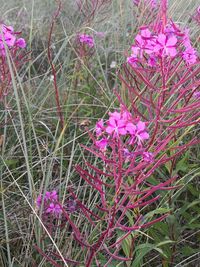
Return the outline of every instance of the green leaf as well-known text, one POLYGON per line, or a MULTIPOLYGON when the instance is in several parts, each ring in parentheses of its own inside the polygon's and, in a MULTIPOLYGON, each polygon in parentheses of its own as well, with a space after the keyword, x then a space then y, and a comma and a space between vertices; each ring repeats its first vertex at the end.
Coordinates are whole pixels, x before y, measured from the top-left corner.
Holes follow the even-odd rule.
POLYGON ((167 208, 158 208, 150 212, 145 215, 145 218, 150 218, 157 214, 164 214, 169 212, 171 210, 167 208))
POLYGON ((150 252, 150 251, 155 250, 159 253, 164 257, 167 257, 165 253, 164 253, 162 249, 159 248, 154 245, 149 243, 144 243, 146 244, 142 244, 138 246, 137 245, 135 252, 136 252, 136 256, 132 264, 132 267, 138 267, 142 266, 143 258, 146 257, 144 256, 150 252))
POLYGON ((172 240, 166 240, 164 241, 163 241, 157 244, 157 247, 162 246, 167 244, 171 244, 176 242, 172 240))

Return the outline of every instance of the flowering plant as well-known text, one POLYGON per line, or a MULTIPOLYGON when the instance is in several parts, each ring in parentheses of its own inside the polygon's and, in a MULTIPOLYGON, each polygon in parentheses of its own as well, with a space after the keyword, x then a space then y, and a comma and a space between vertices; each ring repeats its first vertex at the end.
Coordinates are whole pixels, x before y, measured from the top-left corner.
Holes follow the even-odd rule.
MULTIPOLYGON (((126 105, 117 91, 115 92, 120 108, 108 113, 105 120, 101 119, 96 123, 94 132, 88 131, 92 143, 90 147, 82 145, 86 155, 84 162, 75 165, 75 169, 79 176, 80 183, 84 184, 85 192, 77 191, 75 186, 68 187, 69 194, 78 204, 79 224, 75 223, 76 219, 73 213, 61 206, 62 213, 71 229, 72 238, 84 251, 84 263, 86 267, 90 267, 95 262, 97 266, 101 266, 102 258, 105 266, 109 266, 112 261, 126 261, 130 264, 133 260, 135 239, 139 230, 147 228, 154 224, 163 220, 171 213, 173 209, 167 208, 158 211, 156 207, 163 190, 174 190, 180 187, 178 174, 174 170, 177 160, 190 146, 199 143, 199 139, 188 134, 199 122, 199 89, 200 81, 198 76, 200 69, 198 53, 192 45, 188 29, 182 29, 172 21, 167 21, 165 14, 161 12, 161 16, 151 25, 141 27, 131 48, 131 53, 119 74, 120 80, 128 92, 128 105, 126 105), (123 243, 128 237, 131 241, 128 255, 124 256, 121 249, 123 243), (95 196, 97 203, 94 207, 85 198, 89 193, 95 196), (168 165, 164 178, 158 175, 158 170, 168 165), (90 225, 89 231, 83 230, 81 225, 90 225), (90 159, 94 156, 96 164, 91 164, 90 159)), ((79 39, 83 46, 93 47, 92 39, 83 34, 79 39)), ((48 203, 47 211, 55 213, 48 203)))
POLYGON ((11 76, 9 66, 7 60, 7 56, 11 57, 15 65, 16 69, 19 69, 22 65, 26 59, 26 54, 22 54, 20 49, 24 49, 26 47, 26 43, 24 39, 22 38, 17 38, 20 34, 20 32, 15 32, 12 26, 8 26, 2 23, 0 25, 0 100, 3 101, 5 96, 8 94, 9 89, 11 81, 11 76))

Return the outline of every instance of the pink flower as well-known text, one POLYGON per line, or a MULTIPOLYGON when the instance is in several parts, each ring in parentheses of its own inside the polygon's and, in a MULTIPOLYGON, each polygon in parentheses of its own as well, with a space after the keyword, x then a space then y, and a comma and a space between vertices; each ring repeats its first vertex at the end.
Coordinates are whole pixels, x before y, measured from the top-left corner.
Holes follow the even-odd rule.
POLYGON ((177 38, 174 36, 169 37, 169 38, 164 34, 159 34, 157 39, 156 44, 154 48, 154 52, 158 52, 161 56, 167 56, 174 57, 177 53, 176 48, 177 38))
POLYGON ((6 43, 9 47, 14 46, 16 38, 16 37, 9 32, 7 32, 4 34, 4 38, 6 43))
POLYGON ((114 137, 121 135, 126 135, 127 132, 125 128, 126 128, 126 122, 122 117, 121 119, 121 114, 117 112, 113 112, 115 113, 110 113, 110 117, 108 122, 108 126, 106 128, 106 132, 109 134, 113 134, 114 137))
POLYGON ((96 141, 95 143, 98 148, 103 151, 106 150, 107 144, 108 144, 108 140, 106 138, 102 138, 102 139, 96 141))
POLYGON ((200 91, 196 92, 194 92, 193 96, 195 97, 193 98, 200 99, 200 91))
POLYGON ((144 161, 149 163, 153 162, 153 154, 150 152, 143 152, 142 156, 143 154, 143 159, 144 161))
POLYGON ((186 49, 183 53, 183 58, 186 62, 186 63, 190 65, 190 64, 194 64, 196 62, 197 58, 196 51, 193 47, 190 47, 186 49))
POLYGON ((131 49, 132 52, 131 57, 136 58, 137 58, 138 54, 139 54, 140 48, 137 46, 132 46, 131 49))
POLYGON ((137 6, 139 5, 140 1, 141 0, 133 0, 133 4, 137 6))
POLYGON ((142 27, 140 31, 140 34, 137 35, 135 39, 136 41, 136 45, 133 45, 131 49, 132 51, 131 57, 135 57, 139 56, 141 59, 143 56, 143 52, 145 52, 148 54, 150 54, 154 52, 155 42, 155 37, 153 36, 152 35, 150 30, 146 27, 142 27))
POLYGON ((12 26, 7 26, 4 24, 1 25, 2 29, 2 31, 5 35, 6 32, 14 33, 14 30, 12 26))
POLYGON ((50 202, 48 209, 47 207, 46 213, 51 213, 57 216, 62 213, 62 210, 59 204, 56 204, 52 202, 51 204, 50 202))
POLYGON ((140 121, 135 125, 134 125, 131 123, 127 124, 127 128, 126 128, 129 132, 131 135, 130 143, 132 146, 137 139, 137 141, 140 146, 143 141, 148 139, 149 138, 149 134, 147 133, 145 123, 141 121, 140 121))
POLYGON ((44 200, 45 199, 47 202, 48 200, 53 201, 57 201, 58 197, 56 190, 54 190, 51 192, 47 191, 45 194, 44 200))
POLYGON ((84 44, 88 45, 89 47, 93 47, 94 45, 94 40, 92 36, 84 34, 80 34, 79 37, 79 41, 84 44))
POLYGON ((100 136, 104 130, 105 130, 104 125, 103 119, 99 120, 96 124, 95 131, 97 136, 100 136))
POLYGON ((151 68, 152 67, 156 66, 157 62, 157 58, 151 55, 148 60, 148 64, 151 68))
POLYGON ((36 203, 38 207, 40 207, 42 202, 42 199, 41 195, 39 195, 36 200, 36 203))
POLYGON ((26 43, 24 39, 23 38, 19 38, 16 42, 16 46, 18 46, 20 48, 25 48, 26 47, 26 43))
POLYGON ((133 55, 133 57, 131 54, 131 56, 127 58, 127 63, 128 63, 133 66, 136 67, 137 64, 135 63, 139 60, 137 60, 137 56, 133 55))
POLYGON ((6 44, 11 51, 13 47, 24 48, 26 45, 26 43, 24 39, 23 38, 19 38, 17 41, 16 35, 20 33, 15 33, 13 27, 11 26, 7 26, 4 24, 0 24, 0 30, 1 28, 0 35, 0 56, 6 57, 5 56, 5 46, 6 44))

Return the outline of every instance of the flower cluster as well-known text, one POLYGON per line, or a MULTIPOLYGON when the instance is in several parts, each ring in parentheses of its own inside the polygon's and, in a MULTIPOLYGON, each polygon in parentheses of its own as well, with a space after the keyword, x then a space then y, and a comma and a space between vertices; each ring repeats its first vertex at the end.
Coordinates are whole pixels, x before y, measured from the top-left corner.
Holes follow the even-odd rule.
POLYGON ((95 142, 96 147, 102 151, 106 152, 106 150, 114 140, 118 140, 122 137, 123 145, 123 154, 127 161, 134 157, 135 153, 138 153, 142 148, 142 155, 144 161, 148 162, 152 161, 152 154, 148 152, 144 152, 143 145, 145 140, 149 139, 149 135, 146 128, 145 122, 143 122, 139 119, 132 116, 131 113, 125 110, 121 110, 120 112, 116 111, 109 113, 109 118, 104 125, 103 119, 99 120, 96 124, 95 130, 97 139, 95 142), (134 152, 129 152, 129 146, 132 151, 134 146, 134 152))
POLYGON ((78 39, 79 37, 79 42, 86 45, 91 48, 94 47, 94 40, 92 36, 85 34, 79 34, 78 39))
POLYGON ((151 32, 148 27, 140 27, 140 33, 136 36, 134 45, 131 46, 132 53, 130 57, 128 57, 127 62, 132 65, 134 65, 141 61, 144 57, 144 56, 148 58, 148 64, 152 67, 156 66, 160 59, 167 58, 165 57, 172 59, 176 56, 181 56, 182 58, 188 65, 193 64, 197 61, 197 54, 196 50, 192 47, 189 36, 189 31, 186 29, 183 33, 173 22, 165 27, 165 29, 156 33, 151 32))
POLYGON ((48 190, 45 194, 43 198, 40 194, 37 198, 36 203, 39 208, 41 207, 43 199, 44 197, 44 204, 43 208, 44 212, 46 215, 51 214, 57 217, 61 214, 62 214, 62 210, 59 204, 58 203, 58 196, 56 190, 54 190, 50 192, 48 190))
POLYGON ((14 30, 12 26, 6 26, 5 24, 1 24, 0 27, 0 56, 5 57, 6 52, 5 47, 6 44, 8 48, 24 48, 26 47, 26 43, 24 39, 22 38, 18 38, 17 40, 17 34, 18 36, 19 32, 14 32, 14 30))

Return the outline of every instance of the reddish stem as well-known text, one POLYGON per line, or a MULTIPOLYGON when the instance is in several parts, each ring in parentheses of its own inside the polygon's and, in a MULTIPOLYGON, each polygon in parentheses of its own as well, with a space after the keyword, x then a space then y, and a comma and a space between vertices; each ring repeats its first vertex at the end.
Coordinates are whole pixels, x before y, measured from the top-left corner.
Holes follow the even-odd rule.
POLYGON ((57 83, 57 76, 55 67, 53 63, 51 49, 51 45, 52 35, 54 27, 56 20, 58 17, 60 13, 61 9, 61 0, 56 0, 57 3, 58 1, 58 6, 56 11, 54 15, 51 23, 50 28, 48 39, 48 48, 47 46, 48 59, 50 64, 53 77, 54 88, 55 90, 55 95, 57 108, 57 112, 60 119, 60 123, 62 128, 64 127, 64 119, 60 103, 59 91, 57 83))

